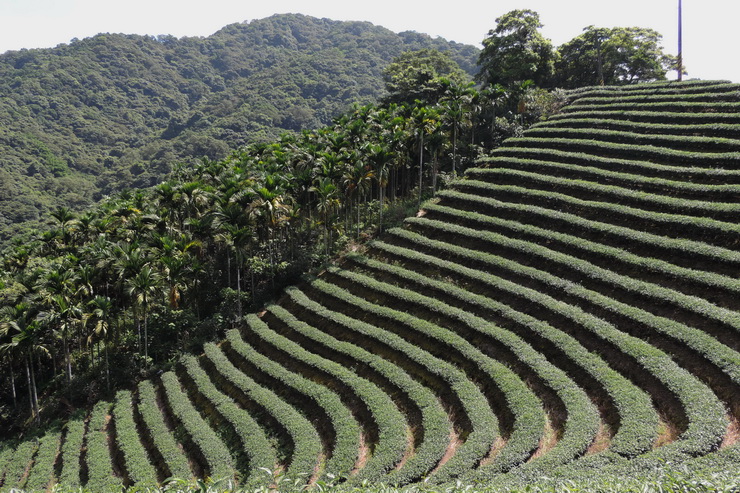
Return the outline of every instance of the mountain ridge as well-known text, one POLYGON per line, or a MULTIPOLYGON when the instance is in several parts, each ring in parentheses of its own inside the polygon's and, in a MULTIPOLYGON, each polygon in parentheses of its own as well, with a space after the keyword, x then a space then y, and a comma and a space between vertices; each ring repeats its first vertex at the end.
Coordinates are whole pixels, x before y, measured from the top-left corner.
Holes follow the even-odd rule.
POLYGON ((413 32, 396 33, 368 22, 333 21, 296 14, 282 14, 250 22, 229 24, 207 38, 102 34, 47 49, 10 51, 0 56, 0 177, 0 237, 6 241, 22 231, 33 229, 46 212, 61 204, 79 210, 120 189, 148 187, 159 182, 178 161, 186 163, 198 158, 221 159, 233 149, 249 142, 274 140, 280 133, 321 127, 355 103, 364 104, 377 100, 383 93, 382 68, 403 51, 432 47, 446 51, 469 72, 473 71, 478 49, 413 32))

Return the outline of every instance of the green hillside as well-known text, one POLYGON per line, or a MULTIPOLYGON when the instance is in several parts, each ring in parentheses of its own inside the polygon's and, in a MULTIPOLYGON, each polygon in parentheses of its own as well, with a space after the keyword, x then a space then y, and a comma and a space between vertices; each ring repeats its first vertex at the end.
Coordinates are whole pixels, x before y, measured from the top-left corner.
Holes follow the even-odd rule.
POLYGON ((37 439, 0 445, 0 479, 3 491, 16 487, 39 490, 56 482, 101 491, 160 483, 170 476, 234 478, 251 489, 279 481, 280 490, 342 478, 347 487, 381 483, 474 484, 503 489, 568 480, 596 489, 618 480, 634 486, 681 472, 681 478, 731 478, 738 487, 740 411, 740 136, 740 85, 722 82, 698 81, 590 88, 569 92, 569 104, 558 114, 510 140, 423 206, 420 212, 318 276, 286 290, 280 299, 258 314, 251 314, 219 344, 207 343, 199 356, 186 356, 166 372, 77 415, 37 439))
POLYGON ((446 52, 472 76, 478 52, 477 48, 411 32, 397 34, 366 22, 341 22, 298 15, 277 15, 270 18, 227 26, 205 39, 103 34, 47 49, 13 51, 0 55, 0 241, 5 242, 21 231, 37 228, 49 211, 61 205, 78 211, 119 190, 144 188, 160 183, 176 163, 195 163, 202 157, 221 160, 233 149, 247 143, 273 141, 282 133, 322 127, 354 105, 373 103, 384 93, 383 69, 402 52, 430 47, 446 52))

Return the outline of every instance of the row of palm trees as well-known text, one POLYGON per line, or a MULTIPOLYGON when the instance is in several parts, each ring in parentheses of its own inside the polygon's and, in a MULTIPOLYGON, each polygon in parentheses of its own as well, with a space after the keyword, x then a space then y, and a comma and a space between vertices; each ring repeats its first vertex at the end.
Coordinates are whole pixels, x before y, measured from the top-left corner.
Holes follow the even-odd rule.
POLYGON ((402 199, 418 201, 441 186, 439 176, 453 176, 475 157, 475 145, 496 140, 492 130, 507 109, 516 106, 509 94, 498 88, 480 92, 471 87, 450 84, 438 102, 356 107, 326 128, 281 137, 277 142, 253 144, 220 161, 201 160, 196 166, 178 166, 168 180, 150 190, 122 193, 79 215, 63 206, 50 213, 51 228, 30 242, 13 244, 3 256, 0 277, 0 370, 8 377, 4 389, 8 407, 21 408, 18 388, 27 388, 29 419, 41 420, 40 396, 51 408, 56 396, 74 400, 70 387, 86 385, 83 397, 93 400, 120 381, 142 377, 202 337, 214 337, 306 270, 328 259, 343 242, 383 230, 385 207, 402 199))

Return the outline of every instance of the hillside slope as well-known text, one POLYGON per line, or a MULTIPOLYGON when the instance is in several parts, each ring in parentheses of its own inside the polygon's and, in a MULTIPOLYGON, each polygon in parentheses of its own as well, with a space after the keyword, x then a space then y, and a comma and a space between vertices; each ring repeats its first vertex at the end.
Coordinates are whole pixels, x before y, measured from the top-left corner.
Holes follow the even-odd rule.
POLYGON ((282 470, 285 477, 303 482, 345 474, 353 481, 415 482, 482 481, 504 486, 537 481, 547 477, 590 478, 594 469, 639 478, 668 463, 694 470, 723 470, 740 466, 740 280, 740 98, 737 85, 715 81, 592 88, 574 92, 562 113, 509 141, 413 217, 315 279, 290 289, 261 315, 251 315, 219 345, 207 344, 201 357, 186 356, 175 369, 95 407, 86 422, 82 415, 39 439, 0 449, 2 487, 38 487, 59 480, 99 491, 119 485, 150 484, 170 476, 239 476, 242 483, 259 484, 268 480, 259 467, 282 470), (87 448, 81 457, 77 444, 84 438, 87 448))
POLYGON ((175 164, 205 157, 219 160, 235 148, 248 142, 274 140, 282 132, 322 127, 353 105, 375 102, 383 93, 382 69, 404 51, 433 47, 448 52, 468 72, 473 73, 478 48, 410 32, 397 34, 366 22, 341 22, 289 14, 228 26, 207 38, 184 38, 102 34, 51 49, 10 51, 0 56, 0 240, 7 241, 28 222, 43 218, 49 210, 61 205, 79 210, 116 190, 147 187, 159 183, 175 164))

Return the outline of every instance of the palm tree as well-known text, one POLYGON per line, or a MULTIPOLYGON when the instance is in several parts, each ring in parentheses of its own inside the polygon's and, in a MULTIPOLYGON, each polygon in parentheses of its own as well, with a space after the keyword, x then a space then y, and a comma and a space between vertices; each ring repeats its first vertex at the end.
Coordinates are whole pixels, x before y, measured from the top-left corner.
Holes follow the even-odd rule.
POLYGON ((13 403, 13 408, 17 410, 17 401, 16 380, 14 367, 16 362, 15 360, 15 356, 12 351, 3 352, 3 342, 0 342, 0 355, 7 365, 9 372, 10 381, 11 385, 11 391, 13 403))
POLYGON ((387 110, 381 109, 372 113, 373 121, 372 127, 375 131, 375 137, 368 145, 378 145, 387 147, 391 154, 390 158, 391 168, 388 172, 389 176, 393 178, 390 191, 393 202, 400 186, 402 196, 409 187, 408 180, 399 177, 399 171, 402 176, 404 170, 408 170, 409 154, 409 142, 410 122, 405 114, 406 108, 391 104, 387 110))
POLYGON ((385 204, 385 189, 388 183, 388 164, 392 159, 394 155, 393 151, 388 146, 382 143, 372 144, 368 146, 368 152, 373 163, 373 175, 378 185, 379 213, 379 232, 382 232, 383 216, 383 211, 385 204))
POLYGON ((117 278, 117 283, 122 287, 128 280, 132 278, 146 266, 150 263, 147 253, 141 248, 137 242, 130 242, 124 241, 116 243, 113 247, 112 252, 114 259, 112 266, 117 278))
POLYGON ((67 245, 67 236, 68 230, 72 225, 76 223, 76 216, 68 207, 60 206, 53 210, 50 214, 60 228, 61 232, 61 239, 63 244, 67 245))
POLYGON ((78 228, 77 235, 81 243, 85 243, 91 240, 94 232, 95 227, 95 223, 98 218, 94 212, 88 212, 78 218, 77 224, 78 228))
POLYGON ((40 422, 38 394, 33 361, 34 356, 41 355, 48 355, 49 351, 40 341, 42 333, 42 329, 36 320, 29 305, 24 302, 14 306, 5 306, 0 309, 0 342, 0 355, 11 360, 22 360, 24 364, 29 395, 29 406, 31 414, 35 419, 37 423, 40 422))
POLYGON ((212 194, 212 188, 199 181, 193 181, 179 185, 178 190, 179 206, 185 211, 181 218, 180 230, 185 225, 184 218, 199 218, 207 207, 211 202, 212 194))
MULTIPOLYGON (((249 256, 255 237, 254 232, 251 227, 242 227, 231 225, 225 225, 225 229, 228 240, 229 249, 234 253, 236 264, 236 273, 238 300, 237 310, 240 320, 242 315, 242 281, 241 276, 245 261, 249 256)), ((251 295, 254 300, 254 283, 252 283, 251 295)))
POLYGON ((81 263, 77 269, 78 272, 76 282, 77 288, 76 293, 84 297, 91 297, 95 295, 95 288, 94 284, 98 275, 97 268, 91 264, 83 264, 81 263))
POLYGON ((182 227, 182 222, 179 205, 177 199, 177 189, 169 182, 164 182, 154 188, 154 195, 161 215, 168 219, 167 224, 169 228, 174 228, 176 224, 180 224, 182 227))
POLYGON ((302 161, 294 170, 291 176, 291 183, 292 191, 300 206, 301 212, 307 216, 309 224, 313 221, 312 216, 311 197, 313 184, 316 178, 316 171, 312 166, 314 163, 313 159, 302 161))
POLYGON ((216 204, 216 209, 213 214, 214 218, 214 231, 213 240, 216 248, 226 253, 227 266, 226 270, 227 274, 227 287, 232 288, 232 277, 231 265, 233 245, 231 230, 239 228, 247 222, 247 216, 243 207, 237 202, 232 202, 231 198, 224 200, 218 198, 216 204))
POLYGON ((64 357, 66 379, 69 384, 72 378, 72 368, 69 342, 74 333, 75 323, 80 317, 81 313, 79 308, 74 301, 74 295, 77 290, 77 279, 73 270, 76 266, 76 262, 72 263, 65 262, 62 266, 47 273, 46 277, 37 287, 37 293, 40 302, 46 306, 46 311, 40 314, 41 321, 53 331, 58 331, 62 341, 64 357))
POLYGON ((441 99, 441 106, 443 110, 443 117, 449 123, 452 128, 452 148, 453 152, 452 171, 454 177, 457 171, 457 149, 458 131, 461 123, 473 99, 473 83, 462 85, 454 83, 450 81, 445 81, 445 90, 441 99))
POLYGON ((83 312, 79 305, 76 304, 71 297, 60 294, 52 296, 52 303, 47 312, 40 314, 40 319, 47 323, 46 325, 59 331, 62 339, 65 364, 65 370, 67 382, 71 383, 72 374, 71 353, 69 341, 75 327, 81 324, 83 312))
POLYGON ((354 160, 352 165, 347 168, 342 178, 342 183, 344 188, 344 192, 350 202, 354 201, 357 215, 356 228, 356 237, 359 238, 360 230, 360 205, 370 188, 374 174, 373 170, 359 157, 354 160))
POLYGON ((334 212, 340 204, 339 196, 339 192, 335 184, 328 178, 325 177, 320 179, 313 188, 318 198, 317 207, 318 212, 322 215, 325 235, 325 251, 328 257, 330 253, 330 248, 332 240, 331 235, 331 224, 334 212))
POLYGON ((491 126, 489 130, 488 142, 492 145, 496 144, 495 140, 498 111, 505 110, 511 95, 510 89, 506 88, 499 84, 488 86, 481 90, 480 95, 483 108, 489 107, 490 111, 491 126))
POLYGON ((425 135, 435 133, 439 127, 439 115, 436 109, 419 105, 412 110, 412 117, 413 124, 416 129, 416 134, 419 147, 418 185, 418 208, 421 209, 421 203, 423 184, 423 164, 425 135))
POLYGON ((265 186, 253 188, 255 199, 250 206, 250 210, 251 214, 266 240, 273 281, 275 272, 275 255, 273 241, 275 231, 281 226, 283 218, 289 207, 284 203, 287 197, 283 195, 280 186, 280 181, 273 175, 268 175, 265 179, 265 186))
MULTIPOLYGON (((136 275, 126 281, 126 293, 133 299, 137 321, 137 335, 141 342, 141 322, 143 320, 144 329, 143 342, 145 360, 148 360, 148 316, 150 305, 154 300, 159 289, 160 280, 158 275, 149 265, 145 265, 136 275)), ((141 343, 140 341, 139 346, 141 349, 141 343)))
POLYGON ((110 320, 112 316, 113 308, 113 303, 110 298, 101 296, 96 296, 87 303, 93 310, 87 314, 86 321, 93 320, 94 324, 91 332, 88 338, 88 344, 92 345, 94 341, 102 341, 104 349, 106 374, 106 385, 108 390, 110 390, 110 374, 108 348, 108 343, 110 335, 110 320))
POLYGON ((439 131, 442 125, 438 123, 429 135, 428 135, 426 140, 429 151, 432 157, 432 193, 436 193, 439 169, 439 151, 448 141, 445 135, 439 131))

